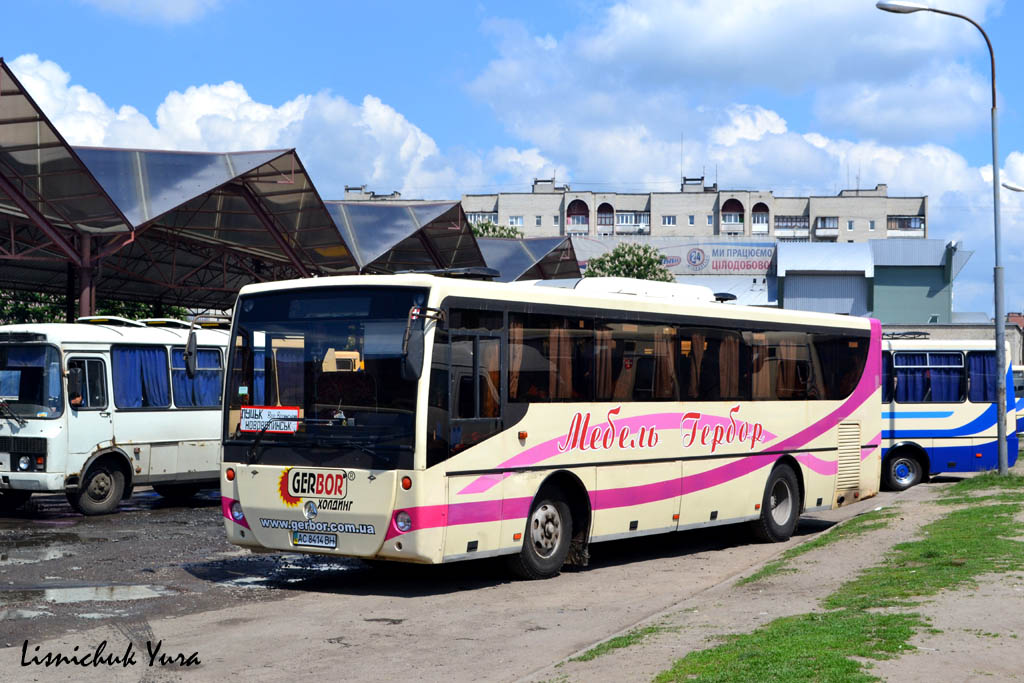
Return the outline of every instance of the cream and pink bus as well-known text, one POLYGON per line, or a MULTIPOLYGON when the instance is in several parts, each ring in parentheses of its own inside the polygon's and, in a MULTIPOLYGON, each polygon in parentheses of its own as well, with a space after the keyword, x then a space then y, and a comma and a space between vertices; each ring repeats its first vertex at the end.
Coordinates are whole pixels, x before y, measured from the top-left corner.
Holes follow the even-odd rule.
POLYGON ((223 517, 230 542, 258 550, 306 552, 427 564, 506 555, 513 570, 528 579, 554 576, 567 561, 585 566, 594 542, 745 522, 764 541, 786 541, 804 512, 836 508, 876 494, 880 475, 880 327, 876 320, 733 305, 718 301, 708 288, 611 278, 505 284, 420 274, 323 278, 246 286, 236 302, 226 386, 221 484, 223 517))

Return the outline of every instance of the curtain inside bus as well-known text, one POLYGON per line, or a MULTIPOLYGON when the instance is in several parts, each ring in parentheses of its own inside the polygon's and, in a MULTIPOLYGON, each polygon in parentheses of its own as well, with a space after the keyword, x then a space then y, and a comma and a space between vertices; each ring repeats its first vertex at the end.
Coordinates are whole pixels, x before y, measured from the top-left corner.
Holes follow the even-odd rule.
POLYGON ((969 389, 969 401, 974 402, 996 402, 996 355, 994 351, 985 352, 968 352, 968 368, 970 380, 969 389))
POLYGON ((170 407, 170 387, 168 377, 167 355, 164 348, 156 347, 115 346, 112 351, 113 378, 115 403, 118 408, 170 407))
POLYGON ((922 402, 926 400, 928 386, 927 367, 927 353, 897 353, 894 358, 896 381, 896 402, 922 402))
POLYGON ((961 353, 929 353, 929 368, 932 402, 960 402, 963 398, 963 361, 961 353))

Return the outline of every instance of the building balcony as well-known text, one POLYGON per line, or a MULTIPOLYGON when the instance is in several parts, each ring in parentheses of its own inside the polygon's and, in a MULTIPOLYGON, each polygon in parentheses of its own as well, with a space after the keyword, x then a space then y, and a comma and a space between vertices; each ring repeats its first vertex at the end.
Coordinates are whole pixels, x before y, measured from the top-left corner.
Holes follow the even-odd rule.
POLYGON ((891 228, 887 230, 887 237, 900 238, 925 238, 925 231, 923 227, 920 228, 897 228, 895 229, 891 228))
POLYGON ((810 232, 809 228, 777 228, 775 230, 775 235, 778 237, 785 237, 790 238, 794 237, 799 238, 807 238, 810 236, 810 232))
POLYGON ((769 224, 760 224, 756 223, 751 225, 751 233, 757 235, 767 235, 769 232, 769 224))
POLYGON ((839 232, 839 228, 827 227, 815 227, 815 235, 818 237, 838 237, 839 232))

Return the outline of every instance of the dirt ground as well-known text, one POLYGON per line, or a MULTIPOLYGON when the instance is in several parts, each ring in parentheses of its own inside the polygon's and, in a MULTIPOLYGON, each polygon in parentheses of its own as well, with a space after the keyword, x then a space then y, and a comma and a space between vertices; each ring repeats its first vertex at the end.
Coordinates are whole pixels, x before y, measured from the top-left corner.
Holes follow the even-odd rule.
MULTIPOLYGON (((797 535, 785 544, 754 544, 743 528, 720 528, 596 545, 591 567, 541 582, 510 581, 501 562, 480 561, 435 567, 373 566, 356 561, 289 555, 250 555, 224 543, 217 509, 207 501, 186 509, 160 505, 142 493, 127 515, 73 520, 53 503, 50 532, 120 541, 116 544, 85 540, 31 554, 31 562, 3 560, 4 541, 17 537, 18 521, 0 520, 0 670, 3 680, 190 681, 276 681, 286 678, 451 681, 646 681, 691 650, 709 646, 721 634, 745 632, 778 617, 816 610, 819 600, 863 568, 878 563, 891 545, 914 538, 920 526, 945 512, 929 502, 954 479, 941 479, 900 494, 887 493, 839 510, 805 516, 797 535), (835 523, 882 506, 899 512, 887 527, 800 556, 795 569, 742 587, 735 584, 790 547, 812 539, 835 523), (91 652, 106 641, 106 654, 123 654, 131 641, 135 663, 128 666, 50 667, 30 662, 48 651, 74 655, 91 652), (567 661, 605 639, 648 624, 673 627, 639 644, 586 662, 567 661), (64 599, 73 587, 97 590, 115 583, 129 594, 113 600, 64 599), (146 642, 171 659, 149 666, 146 642), (154 592, 131 595, 141 585, 154 592), (181 666, 192 655, 202 663, 181 666)), ((890 662, 873 663, 872 672, 888 680, 1007 680, 1024 676, 1024 577, 1003 575, 982 581, 976 590, 939 595, 921 608, 942 633, 920 634, 912 643, 920 649, 890 662)))

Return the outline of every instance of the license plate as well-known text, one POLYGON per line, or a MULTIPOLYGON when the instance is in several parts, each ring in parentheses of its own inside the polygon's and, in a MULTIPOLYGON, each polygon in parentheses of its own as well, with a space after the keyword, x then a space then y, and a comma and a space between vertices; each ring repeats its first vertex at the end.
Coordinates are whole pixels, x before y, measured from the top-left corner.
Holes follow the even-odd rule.
POLYGON ((292 531, 292 543, 296 546, 305 546, 336 549, 337 545, 337 534, 331 534, 313 533, 298 531, 292 531))
POLYGON ((10 454, 6 452, 0 452, 0 471, 11 471, 10 463, 11 464, 10 454))

